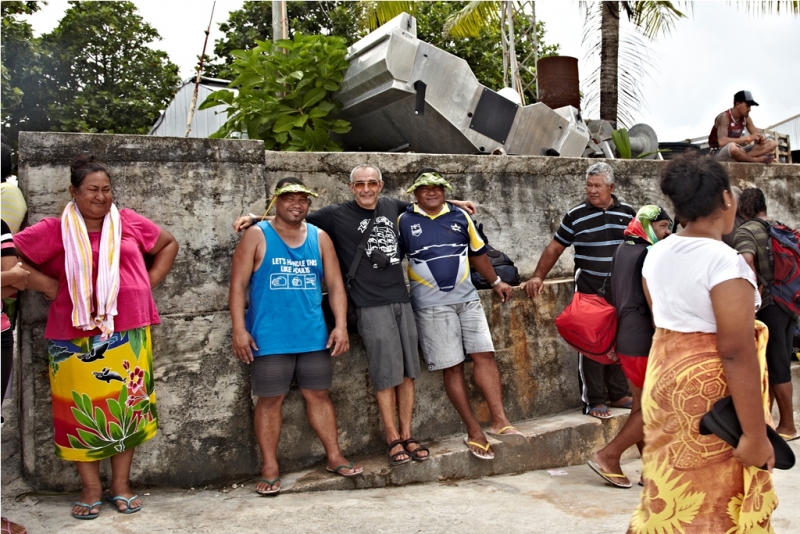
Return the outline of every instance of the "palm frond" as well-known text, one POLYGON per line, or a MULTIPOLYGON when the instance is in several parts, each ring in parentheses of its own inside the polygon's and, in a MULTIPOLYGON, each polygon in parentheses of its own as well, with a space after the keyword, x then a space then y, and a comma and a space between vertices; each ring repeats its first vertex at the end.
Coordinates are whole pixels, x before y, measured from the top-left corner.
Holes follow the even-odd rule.
MULTIPOLYGON (((646 100, 641 88, 646 77, 651 77, 658 71, 656 62, 651 56, 653 52, 648 43, 649 39, 643 37, 641 29, 626 23, 621 30, 618 73, 618 108, 617 117, 618 127, 630 127, 637 122, 637 117, 641 109, 646 106, 646 100)), ((584 116, 597 118, 599 114, 600 88, 600 66, 583 76, 584 98, 581 106, 584 111, 584 116)), ((599 27, 600 21, 600 10, 593 9, 586 13, 587 19, 584 29, 584 45, 586 49, 586 58, 591 64, 596 65, 601 43, 599 27)))
POLYGON ((445 35, 458 38, 479 37, 482 29, 495 24, 499 24, 500 18, 500 1, 471 1, 461 10, 448 18, 445 23, 443 30, 445 35))
POLYGON ((378 27, 404 12, 414 15, 416 10, 415 1, 387 1, 361 0, 365 4, 364 15, 362 22, 362 26, 368 27, 370 31, 374 31, 378 27))
POLYGON ((633 14, 631 21, 640 28, 645 38, 654 39, 659 33, 666 35, 670 33, 679 19, 686 18, 686 15, 678 9, 675 2, 667 1, 642 1, 633 3, 633 14))
POLYGON ((790 1, 768 0, 766 1, 744 1, 728 2, 736 4, 737 7, 744 7, 748 13, 755 14, 762 14, 769 15, 773 14, 778 15, 786 14, 796 16, 800 16, 800 1, 790 1))

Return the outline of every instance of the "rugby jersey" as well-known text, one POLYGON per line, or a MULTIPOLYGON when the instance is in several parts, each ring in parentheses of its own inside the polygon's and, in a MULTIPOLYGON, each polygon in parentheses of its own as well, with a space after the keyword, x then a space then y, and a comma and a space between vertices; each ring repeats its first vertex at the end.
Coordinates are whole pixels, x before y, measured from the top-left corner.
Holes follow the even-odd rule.
MULTIPOLYGON (((573 245, 575 250, 575 269, 581 269, 578 285, 579 291, 586 293, 596 293, 603 285, 604 279, 610 275, 612 258, 617 246, 623 241, 625 229, 636 213, 633 207, 618 200, 616 196, 612 194, 613 204, 607 209, 598 208, 586 201, 570 209, 564 217, 554 237, 560 243, 566 247, 573 245)), ((605 288, 608 296, 611 291, 610 284, 606 284, 605 288)))
POLYGON ((468 256, 486 254, 486 245, 479 235, 472 220, 465 211, 446 202, 438 215, 428 215, 415 204, 410 205, 398 218, 397 224, 400 246, 408 259, 408 275, 410 283, 412 307, 416 310, 428 307, 470 302, 479 299, 477 291, 471 282, 468 256))

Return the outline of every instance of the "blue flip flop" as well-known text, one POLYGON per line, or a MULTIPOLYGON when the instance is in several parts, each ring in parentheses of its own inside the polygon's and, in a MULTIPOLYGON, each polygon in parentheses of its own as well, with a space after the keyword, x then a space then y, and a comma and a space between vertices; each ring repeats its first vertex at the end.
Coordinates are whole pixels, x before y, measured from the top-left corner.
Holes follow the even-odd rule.
MULTIPOLYGON (((85 507, 89 512, 93 508, 102 506, 102 501, 98 501, 92 504, 85 503, 76 501, 74 504, 76 506, 80 506, 85 507)), ((99 510, 98 513, 91 514, 91 513, 84 515, 79 515, 72 512, 72 516, 76 519, 85 520, 89 520, 97 518, 99 515, 99 510)))
POLYGON ((131 514, 139 511, 142 507, 142 505, 137 506, 139 507, 132 508, 130 503, 138 498, 138 495, 134 495, 130 498, 125 498, 121 496, 108 496, 107 500, 114 505, 119 513, 127 514, 131 514), (116 505, 117 501, 121 501, 120 500, 125 502, 127 506, 125 510, 120 510, 116 505))

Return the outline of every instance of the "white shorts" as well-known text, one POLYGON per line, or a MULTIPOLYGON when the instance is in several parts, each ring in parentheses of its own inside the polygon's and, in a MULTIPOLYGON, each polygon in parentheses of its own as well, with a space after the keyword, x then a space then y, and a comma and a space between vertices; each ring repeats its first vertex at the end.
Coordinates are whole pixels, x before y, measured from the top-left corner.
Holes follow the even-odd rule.
POLYGON ((429 372, 456 366, 465 360, 465 354, 471 354, 495 351, 486 318, 479 300, 463 303, 423 308, 415 311, 418 335, 424 358, 429 372))

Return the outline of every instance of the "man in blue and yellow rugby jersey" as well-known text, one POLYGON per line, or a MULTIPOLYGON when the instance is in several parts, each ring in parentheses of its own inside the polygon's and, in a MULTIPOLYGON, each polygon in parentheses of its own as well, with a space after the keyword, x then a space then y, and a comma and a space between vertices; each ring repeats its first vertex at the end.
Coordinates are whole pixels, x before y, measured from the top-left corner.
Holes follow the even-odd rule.
POLYGON ((494 357, 494 348, 486 319, 477 292, 470 279, 470 266, 476 269, 492 286, 504 303, 510 298, 512 288, 497 276, 486 253, 487 249, 467 212, 445 201, 445 188, 452 190, 451 185, 434 169, 425 169, 418 174, 413 184, 407 191, 415 195, 417 201, 398 217, 399 244, 409 261, 408 272, 411 288, 411 301, 415 314, 419 339, 428 370, 442 370, 445 389, 450 400, 467 427, 468 435, 464 440, 473 455, 480 459, 492 460, 494 453, 470 405, 463 368, 466 352, 473 359, 475 381, 486 399, 492 418, 492 425, 488 434, 503 441, 520 444, 525 443, 525 437, 509 423, 503 407, 500 376, 494 357))

